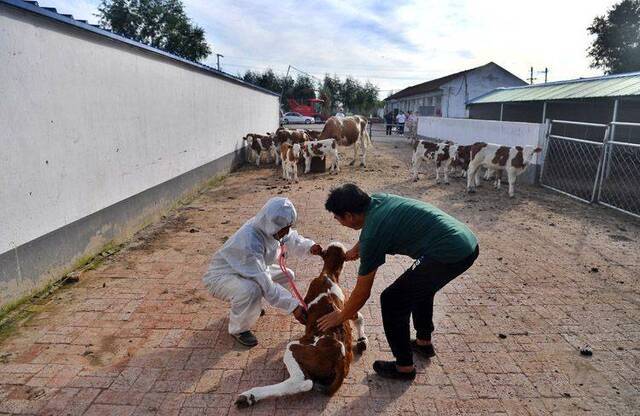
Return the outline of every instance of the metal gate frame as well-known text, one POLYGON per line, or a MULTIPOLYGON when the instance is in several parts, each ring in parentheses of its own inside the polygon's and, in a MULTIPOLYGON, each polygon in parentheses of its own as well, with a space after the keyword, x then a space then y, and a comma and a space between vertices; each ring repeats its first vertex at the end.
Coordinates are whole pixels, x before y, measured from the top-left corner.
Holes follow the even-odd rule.
POLYGON ((605 177, 608 173, 611 163, 613 146, 626 146, 640 149, 640 144, 620 142, 615 140, 615 126, 623 126, 640 127, 640 123, 618 122, 613 122, 606 124, 579 122, 563 120, 550 120, 547 134, 545 135, 546 141, 544 148, 544 155, 539 178, 539 182, 541 186, 575 199, 590 204, 595 202, 613 209, 635 217, 640 218, 639 214, 635 213, 605 202, 601 201, 602 188, 605 177), (592 190, 591 197, 589 200, 570 193, 547 184, 543 183, 543 178, 544 170, 549 150, 549 139, 553 139, 587 144, 591 146, 596 146, 601 147, 601 151, 592 190), (604 128, 605 132, 602 142, 598 142, 551 134, 553 123, 558 124, 562 124, 604 128))

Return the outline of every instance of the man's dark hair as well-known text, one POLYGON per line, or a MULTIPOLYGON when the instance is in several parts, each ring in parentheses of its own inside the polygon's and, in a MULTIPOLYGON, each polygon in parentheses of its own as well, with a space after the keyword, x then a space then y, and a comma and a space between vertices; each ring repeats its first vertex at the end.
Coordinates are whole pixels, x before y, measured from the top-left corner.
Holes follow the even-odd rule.
POLYGON ((340 217, 344 217, 345 213, 358 214, 364 213, 368 207, 371 201, 370 196, 356 185, 352 183, 348 183, 331 190, 324 207, 330 212, 340 217))

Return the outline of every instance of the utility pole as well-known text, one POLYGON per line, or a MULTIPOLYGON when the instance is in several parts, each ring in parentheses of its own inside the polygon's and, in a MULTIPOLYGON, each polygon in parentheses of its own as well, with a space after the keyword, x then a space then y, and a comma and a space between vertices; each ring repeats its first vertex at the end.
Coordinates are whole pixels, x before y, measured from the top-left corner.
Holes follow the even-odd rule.
POLYGON ((220 68, 220 58, 225 56, 221 54, 216 53, 217 61, 217 69, 218 71, 222 70, 220 68))
POLYGON ((548 77, 548 69, 549 68, 545 67, 545 72, 544 70, 545 77, 545 81, 543 82, 547 83, 548 77))
POLYGON ((530 84, 533 84, 533 82, 536 78, 533 77, 534 73, 534 70, 532 66, 530 69, 530 77, 528 79, 530 84))

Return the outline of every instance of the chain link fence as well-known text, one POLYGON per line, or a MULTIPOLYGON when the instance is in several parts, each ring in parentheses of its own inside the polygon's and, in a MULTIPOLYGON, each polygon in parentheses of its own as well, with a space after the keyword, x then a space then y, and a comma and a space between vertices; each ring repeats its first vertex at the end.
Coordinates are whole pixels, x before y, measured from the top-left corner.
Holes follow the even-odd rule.
MULTIPOLYGON (((611 140, 607 141, 606 148, 605 164, 598 194, 598 202, 609 207, 640 217, 640 144, 617 141, 614 128, 611 140)), ((615 126, 622 125, 640 127, 640 124, 632 123, 611 123, 615 126)))
POLYGON ((600 124, 552 120, 545 148, 544 160, 541 175, 541 182, 543 186, 588 203, 597 202, 632 215, 640 217, 640 144, 623 142, 614 140, 615 125, 640 126, 634 123, 622 123, 600 124), (579 138, 557 134, 568 132, 577 136, 579 131, 588 132, 588 137, 583 136, 579 138))

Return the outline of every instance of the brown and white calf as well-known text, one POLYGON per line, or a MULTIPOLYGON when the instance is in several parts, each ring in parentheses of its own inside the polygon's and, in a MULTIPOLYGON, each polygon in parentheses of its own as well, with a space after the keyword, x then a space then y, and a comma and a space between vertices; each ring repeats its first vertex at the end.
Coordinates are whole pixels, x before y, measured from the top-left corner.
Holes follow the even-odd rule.
MULTIPOLYGON (((412 173, 411 178, 414 182, 418 180, 418 172, 422 161, 428 161, 436 158, 436 153, 440 152, 440 164, 436 163, 436 174, 439 180, 439 174, 438 169, 444 157, 445 151, 448 159, 450 143, 434 143, 427 140, 417 140, 413 142, 413 156, 411 159, 411 169, 412 173)), ((446 180, 448 183, 448 178, 446 180)))
POLYGON ((297 143, 301 144, 307 141, 311 140, 311 138, 307 131, 298 129, 290 129, 281 127, 276 130, 274 136, 275 142, 279 145, 285 142, 291 144, 297 143))
POLYGON ((302 151, 305 162, 305 173, 310 173, 311 163, 313 157, 319 157, 323 159, 328 155, 331 162, 330 172, 339 172, 339 165, 338 167, 339 157, 336 139, 324 139, 326 140, 307 141, 302 146, 302 151))
POLYGON ((277 165, 279 157, 274 139, 269 135, 264 135, 251 133, 242 138, 247 144, 247 161, 251 163, 254 159, 257 167, 260 165, 260 160, 263 153, 269 154, 274 159, 277 165))
POLYGON ((280 145, 280 153, 282 164, 283 178, 292 181, 298 182, 298 164, 300 160, 301 154, 301 147, 299 143, 292 144, 294 145, 285 142, 280 145))
POLYGON ((333 138, 337 140, 338 144, 342 146, 353 146, 354 150, 354 160, 349 164, 353 166, 357 158, 358 147, 361 146, 361 166, 366 166, 366 157, 367 147, 372 146, 371 139, 368 132, 368 121, 364 116, 355 115, 357 116, 341 117, 332 116, 328 119, 319 138, 321 140, 333 138))
MULTIPOLYGON (((238 407, 246 407, 266 398, 284 396, 309 391, 314 387, 328 395, 335 393, 340 387, 348 374, 353 355, 351 326, 349 321, 326 331, 320 331, 317 327, 317 320, 327 314, 343 308, 344 302, 344 295, 339 285, 339 279, 345 259, 345 247, 339 243, 331 243, 323 254, 324 265, 321 274, 311 282, 307 293, 304 299, 308 306, 308 310, 305 333, 300 339, 289 343, 285 349, 284 362, 290 377, 281 383, 268 386, 252 388, 240 394, 235 402, 238 407)), ((366 349, 368 341, 364 333, 364 323, 362 315, 359 313, 353 320, 357 333, 356 353, 360 353, 366 349)))
POLYGON ((495 144, 489 144, 482 142, 474 143, 475 148, 472 153, 467 176, 467 192, 475 192, 475 187, 480 185, 480 168, 484 167, 496 172, 495 185, 496 189, 500 189, 502 170, 507 172, 509 187, 509 196, 514 198, 515 183, 516 177, 526 170, 531 163, 535 155, 541 151, 539 147, 527 146, 523 147, 519 146, 512 147, 495 144))

